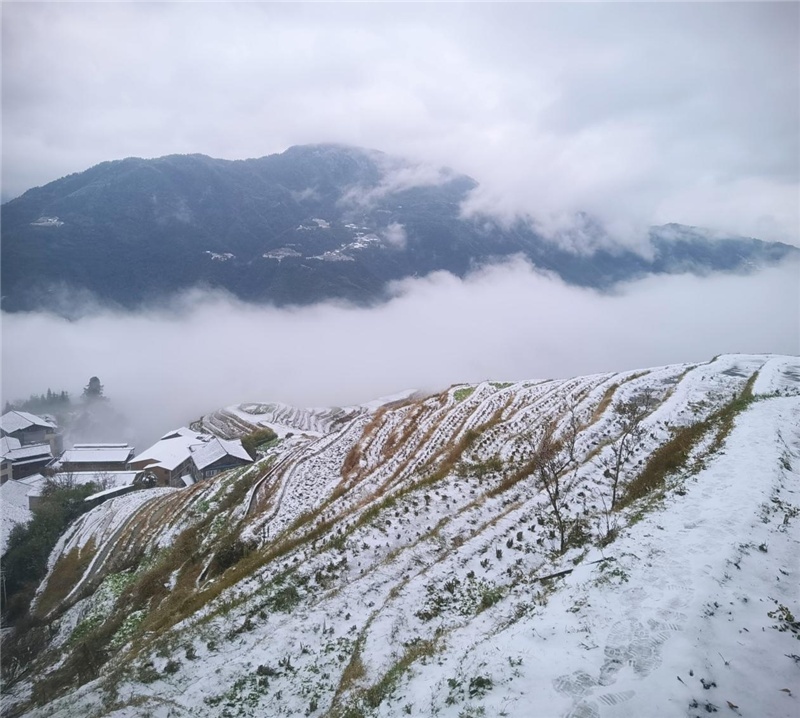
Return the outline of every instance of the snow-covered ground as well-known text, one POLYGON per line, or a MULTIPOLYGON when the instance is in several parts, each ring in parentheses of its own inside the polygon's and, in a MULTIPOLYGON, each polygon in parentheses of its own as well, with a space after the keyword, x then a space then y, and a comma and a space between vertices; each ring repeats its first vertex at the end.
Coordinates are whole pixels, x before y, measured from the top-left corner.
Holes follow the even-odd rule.
POLYGON ((800 393, 800 360, 795 357, 727 354, 702 365, 678 365, 559 381, 459 385, 429 397, 404 396, 358 408, 302 411, 276 404, 240 405, 204 418, 204 423, 282 426, 284 438, 258 466, 148 500, 134 493, 100 506, 74 524, 54 551, 52 566, 76 548, 97 547, 75 590, 49 618, 62 653, 44 656, 34 675, 9 687, 6 707, 43 694, 45 705, 25 709, 32 716, 446 716, 597 717, 726 715, 779 717, 800 715, 800 393), (101 674, 82 685, 36 686, 102 616, 126 616, 101 674), (564 447, 574 426, 574 461, 563 464, 558 505, 568 530, 563 552, 554 510, 537 470, 548 426, 564 447), (640 501, 624 501, 625 492, 671 440, 692 435, 684 456, 640 501), (620 506, 610 510, 610 468, 623 436, 622 404, 650 400, 620 471, 620 506), (215 568, 232 535, 242 537, 249 548, 225 570, 215 568), (146 582, 163 560, 168 592, 146 582))

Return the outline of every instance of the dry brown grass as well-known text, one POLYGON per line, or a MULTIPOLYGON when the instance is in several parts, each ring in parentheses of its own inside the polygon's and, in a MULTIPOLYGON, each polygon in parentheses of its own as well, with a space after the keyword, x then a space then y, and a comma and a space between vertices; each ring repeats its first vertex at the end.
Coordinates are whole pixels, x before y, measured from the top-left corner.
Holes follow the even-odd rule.
POLYGON ((346 479, 354 479, 361 462, 365 448, 374 440, 374 436, 383 421, 387 411, 386 407, 381 407, 375 413, 372 418, 365 426, 360 437, 348 453, 342 465, 341 472, 342 477, 346 479))
POLYGON ((36 604, 35 613, 42 617, 46 616, 61 603, 78 583, 84 574, 96 552, 94 537, 81 548, 77 547, 64 556, 58 559, 36 604))
POLYGON ((614 383, 607 388, 603 396, 595 409, 589 422, 589 425, 596 423, 602 416, 611 404, 614 394, 619 387, 619 383, 614 383))

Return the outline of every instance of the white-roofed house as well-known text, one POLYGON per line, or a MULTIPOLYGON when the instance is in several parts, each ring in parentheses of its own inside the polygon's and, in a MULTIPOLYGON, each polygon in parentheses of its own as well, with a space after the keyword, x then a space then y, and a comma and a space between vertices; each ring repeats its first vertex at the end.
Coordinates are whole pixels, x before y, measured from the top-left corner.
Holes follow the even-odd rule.
POLYGON ((53 460, 50 443, 44 443, 29 445, 21 445, 19 439, 9 436, 0 438, 0 485, 11 479, 18 480, 39 472, 53 460))
POLYGON ((22 446, 48 443, 52 454, 55 455, 61 451, 61 436, 58 432, 55 421, 47 417, 42 417, 23 411, 12 410, 0 416, 0 435, 4 437, 10 437, 18 440, 22 446))
POLYGON ((224 440, 215 437, 203 445, 194 448, 191 456, 194 467, 194 475, 197 480, 207 479, 223 471, 239 467, 254 462, 239 440, 224 440))
POLYGON ((73 448, 64 452, 54 465, 56 470, 60 472, 81 472, 124 471, 129 469, 129 464, 136 450, 126 443, 114 444, 105 443, 103 444, 75 444, 73 448))
POLYGON ((162 486, 183 487, 187 485, 181 478, 192 473, 193 469, 192 457, 192 448, 201 446, 211 439, 210 436, 198 433, 184 427, 181 427, 164 435, 158 442, 132 459, 130 463, 131 468, 148 471, 156 477, 158 485, 162 486))
POLYGON ((199 442, 207 442, 211 437, 210 435, 197 432, 185 427, 179 427, 179 428, 168 432, 160 439, 161 441, 181 437, 190 439, 199 442))
POLYGON ((0 440, 0 485, 1 485, 12 478, 12 462, 5 457, 12 451, 20 448, 21 444, 18 438, 3 436, 0 440))

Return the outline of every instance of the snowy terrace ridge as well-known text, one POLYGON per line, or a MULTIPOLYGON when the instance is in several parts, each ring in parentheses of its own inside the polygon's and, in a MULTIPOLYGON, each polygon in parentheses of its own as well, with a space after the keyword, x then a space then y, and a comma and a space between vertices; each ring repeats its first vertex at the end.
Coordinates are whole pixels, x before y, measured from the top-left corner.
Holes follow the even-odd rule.
POLYGON ((354 407, 299 408, 280 403, 246 403, 219 410, 204 416, 192 425, 196 430, 213 434, 224 439, 237 438, 267 426, 275 430, 276 434, 282 437, 289 433, 300 432, 317 436, 331 432, 336 425, 368 411, 368 406, 354 407))
POLYGON ((59 540, 33 608, 47 631, 40 654, 6 684, 5 707, 35 716, 123 716, 135 711, 177 716, 527 716, 704 715, 715 710, 753 716, 791 716, 798 711, 800 567, 800 359, 763 355, 723 355, 701 365, 685 364, 557 380, 457 385, 438 394, 369 407, 302 411, 276 404, 242 405, 202 418, 203 429, 234 432, 261 425, 291 427, 258 463, 182 490, 141 491, 109 501, 77 520, 59 540))

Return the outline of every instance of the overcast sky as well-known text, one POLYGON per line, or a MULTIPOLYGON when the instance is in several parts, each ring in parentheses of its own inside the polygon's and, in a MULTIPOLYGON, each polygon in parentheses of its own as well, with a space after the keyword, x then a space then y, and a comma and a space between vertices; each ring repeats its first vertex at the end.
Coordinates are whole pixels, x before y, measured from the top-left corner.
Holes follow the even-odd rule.
POLYGON ((442 4, 2 3, 2 190, 4 199, 107 159, 197 152, 231 160, 281 152, 293 144, 332 141, 374 148, 455 168, 482 183, 471 205, 507 216, 527 214, 554 228, 578 209, 597 215, 622 236, 635 235, 644 226, 672 221, 798 244, 799 113, 799 3, 519 4, 442 4))

